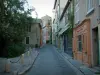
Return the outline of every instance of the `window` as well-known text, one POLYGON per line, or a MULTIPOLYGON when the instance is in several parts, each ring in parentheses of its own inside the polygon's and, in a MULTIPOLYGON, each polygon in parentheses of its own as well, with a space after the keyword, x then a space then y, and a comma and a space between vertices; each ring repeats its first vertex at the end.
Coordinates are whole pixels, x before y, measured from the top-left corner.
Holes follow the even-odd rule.
POLYGON ((70 17, 69 15, 71 11, 71 4, 70 4, 65 14, 65 24, 68 24, 68 21, 70 17))
POLYGON ((87 12, 90 13, 92 11, 93 7, 93 0, 87 0, 87 12))
POLYGON ((60 11, 59 13, 60 7, 58 3, 57 12, 57 19, 59 19, 60 11))
POLYGON ((79 10, 79 2, 75 7, 75 24, 79 22, 79 13, 80 15, 79 10))
POLYGON ((27 28, 27 32, 31 32, 31 25, 28 25, 27 28))
POLYGON ((82 36, 80 34, 78 37, 78 50, 81 51, 82 51, 82 36))
POLYGON ((29 44, 29 37, 26 37, 26 44, 29 44))

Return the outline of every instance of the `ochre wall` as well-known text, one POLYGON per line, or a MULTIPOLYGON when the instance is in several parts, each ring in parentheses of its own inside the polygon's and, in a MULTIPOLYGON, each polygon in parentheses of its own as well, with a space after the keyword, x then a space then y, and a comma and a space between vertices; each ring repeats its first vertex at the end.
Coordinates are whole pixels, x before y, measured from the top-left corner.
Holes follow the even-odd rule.
POLYGON ((90 19, 85 19, 80 25, 75 28, 74 27, 73 34, 73 50, 74 58, 82 62, 90 67, 91 65, 91 44, 90 31, 90 19), (78 48, 78 35, 81 35, 82 37, 82 51, 79 51, 78 48))

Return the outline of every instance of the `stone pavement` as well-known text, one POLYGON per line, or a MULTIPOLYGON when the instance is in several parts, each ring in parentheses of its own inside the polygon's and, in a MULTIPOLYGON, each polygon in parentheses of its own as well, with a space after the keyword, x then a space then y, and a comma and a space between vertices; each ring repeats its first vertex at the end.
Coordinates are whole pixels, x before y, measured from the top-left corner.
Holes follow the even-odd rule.
POLYGON ((6 73, 8 72, 5 72, 5 64, 7 63, 5 63, 7 59, 1 58, 0 59, 0 75, 20 75, 24 73, 31 68, 35 60, 39 53, 37 50, 34 49, 30 50, 28 53, 28 50, 25 54, 24 52, 24 57, 23 58, 25 59, 23 59, 20 57, 13 58, 9 59, 10 68, 10 72, 6 73))
POLYGON ((77 60, 72 59, 68 54, 62 53, 62 54, 67 61, 68 61, 79 70, 85 75, 94 75, 94 73, 87 67, 79 61, 77 60))
POLYGON ((66 62, 56 49, 51 45, 47 44, 49 45, 46 45, 40 49, 38 58, 36 60, 34 64, 30 70, 23 75, 83 75, 80 71, 75 68, 74 70, 73 68, 70 64, 66 62))
POLYGON ((90 68, 85 65, 81 62, 72 58, 71 56, 61 51, 60 49, 56 48, 59 53, 64 57, 64 59, 70 63, 76 68, 80 71, 85 75, 100 75, 100 68, 99 71, 93 68, 90 68))

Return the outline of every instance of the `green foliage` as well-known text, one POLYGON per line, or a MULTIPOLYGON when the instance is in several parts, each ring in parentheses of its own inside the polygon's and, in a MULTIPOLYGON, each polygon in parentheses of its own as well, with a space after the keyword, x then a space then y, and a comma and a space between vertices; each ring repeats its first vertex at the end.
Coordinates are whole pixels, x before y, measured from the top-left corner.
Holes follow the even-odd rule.
POLYGON ((9 46, 8 47, 8 58, 11 58, 19 56, 23 53, 25 52, 25 45, 24 45, 20 43, 21 44, 17 43, 19 44, 13 44, 9 46))
MULTIPOLYGON (((26 0, 0 0, 0 53, 7 51, 8 44, 9 45, 11 45, 13 43, 18 43, 22 42, 24 38, 26 36, 27 30, 27 28, 30 24, 31 26, 33 22, 33 18, 30 16, 31 14, 32 9, 28 8, 29 9, 25 9, 24 6, 25 5, 28 5, 26 0)), ((29 6, 25 6, 27 7, 29 6)))

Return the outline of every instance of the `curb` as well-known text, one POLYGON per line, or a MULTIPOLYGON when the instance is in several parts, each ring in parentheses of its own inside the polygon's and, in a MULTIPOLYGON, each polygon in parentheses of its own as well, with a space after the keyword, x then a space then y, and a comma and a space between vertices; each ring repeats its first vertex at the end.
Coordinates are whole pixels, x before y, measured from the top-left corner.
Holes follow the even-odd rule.
POLYGON ((73 58, 70 57, 70 58, 67 57, 65 58, 63 54, 61 54, 64 58, 66 60, 66 58, 67 58, 68 62, 71 63, 73 66, 76 67, 80 72, 83 73, 84 75, 94 75, 94 72, 93 72, 87 67, 83 65, 80 66, 78 69, 76 66, 71 63, 71 61, 69 59, 72 59, 73 60, 73 58), (84 71, 84 69, 86 70, 87 69, 88 73, 84 71), (82 68, 82 67, 85 67, 85 68, 82 68))
MULTIPOLYGON (((85 72, 83 67, 83 69, 81 67, 79 68, 76 67, 75 65, 72 64, 69 59, 73 59, 73 58, 64 57, 64 55, 60 53, 57 49, 59 48, 56 48, 57 51, 58 53, 66 62, 69 63, 74 69, 76 68, 77 70, 76 71, 80 71, 82 73, 82 75, 94 75, 94 73, 91 70, 89 70, 89 68, 86 68, 85 70, 88 69, 88 70, 87 70, 88 72, 85 72), (89 72, 89 73, 88 73, 89 72)), ((79 73, 78 75, 80 75, 79 73)))
POLYGON ((31 69, 37 58, 39 54, 39 51, 38 53, 34 60, 32 64, 22 72, 16 74, 18 75, 22 75, 31 69))
POLYGON ((68 59, 66 61, 66 58, 60 53, 59 52, 57 49, 58 49, 57 47, 55 51, 64 59, 66 63, 68 63, 73 70, 76 70, 74 71, 79 73, 76 75, 85 75, 82 71, 74 66, 68 59))

